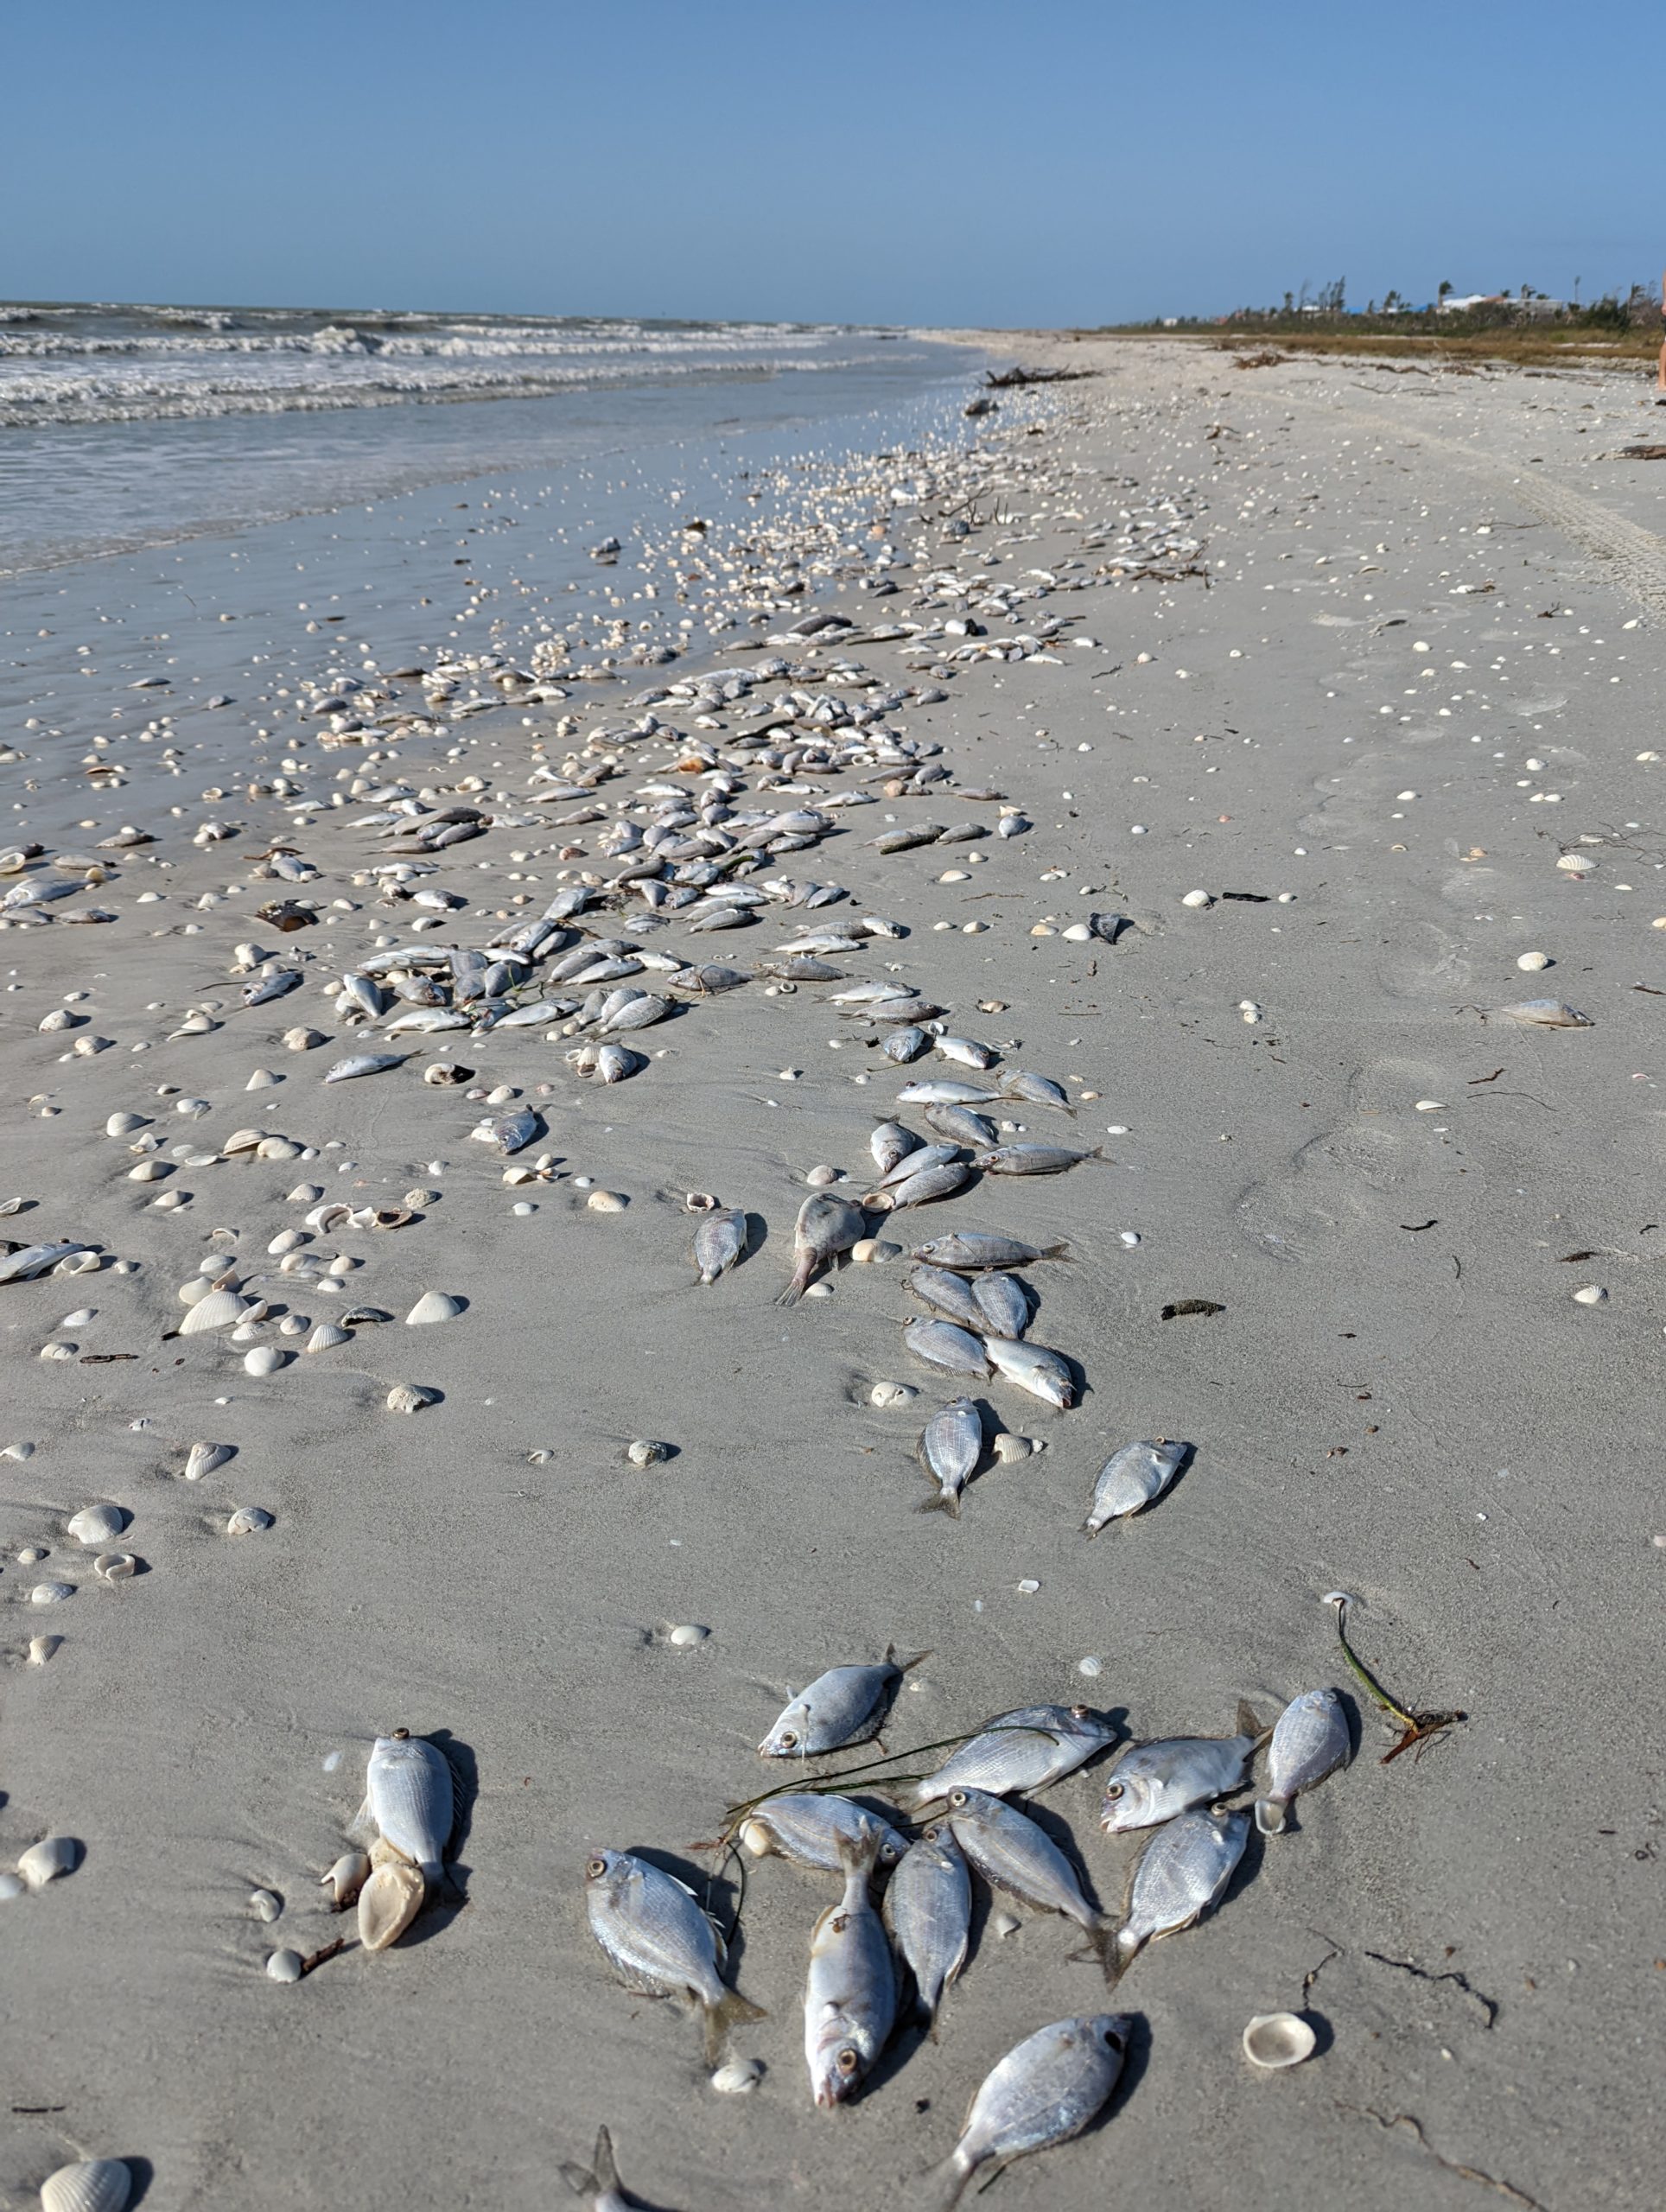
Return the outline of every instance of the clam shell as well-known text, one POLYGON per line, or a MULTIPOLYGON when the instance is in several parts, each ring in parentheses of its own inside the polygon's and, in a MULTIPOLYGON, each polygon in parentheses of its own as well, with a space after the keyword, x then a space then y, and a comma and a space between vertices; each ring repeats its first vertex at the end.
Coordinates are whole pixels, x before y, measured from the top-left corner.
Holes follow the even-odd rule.
POLYGON ((80 1847, 74 1840, 65 1836, 48 1836, 23 1852, 19 1858, 16 1870, 32 1891, 38 1891, 54 1879, 72 1872, 77 1863, 80 1847))
POLYGON ((342 1854, 321 1878, 321 1885, 332 1888, 334 1905, 339 1910, 350 1906, 355 1902, 372 1872, 371 1862, 366 1853, 355 1851, 342 1854))
POLYGON ((305 1352, 315 1353, 325 1351, 351 1340, 351 1332, 329 1322, 321 1322, 314 1328, 304 1347, 305 1352))
POLYGON ((442 1322, 455 1317, 465 1309, 461 1299, 431 1291, 423 1294, 406 1316, 407 1325, 418 1325, 442 1322))
POLYGON ((254 1376, 265 1376, 277 1372, 286 1363, 289 1355, 276 1346, 257 1344, 245 1354, 243 1363, 245 1372, 254 1376))
POLYGON ((74 1586, 60 1582, 44 1582, 34 1586, 29 1593, 31 1605, 44 1605, 65 1601, 74 1595, 74 1586))
POLYGON ((386 1401, 388 1410, 400 1414, 411 1414, 436 1402, 439 1393, 423 1386, 400 1384, 390 1390, 386 1401))
POLYGON ((111 2158, 74 2162, 56 2171, 41 2185, 41 2212, 124 2212, 129 2202, 131 2186, 130 2171, 124 2162, 111 2158))
POLYGON ((300 1954, 291 1948, 284 1948, 268 1956, 265 1971, 269 1978, 282 1983, 294 1983, 302 1978, 303 1962, 300 1954))
POLYGON ((228 1536, 236 1536, 264 1531, 274 1525, 274 1516, 264 1509, 251 1506, 238 1509, 231 1515, 226 1523, 226 1532, 228 1536))
POLYGON ((88 1548, 95 1548, 120 1535, 127 1522, 128 1516, 118 1507, 109 1504, 97 1504, 83 1509, 70 1518, 67 1524, 67 1533, 78 1542, 88 1548))
POLYGON ((1243 2029, 1242 2047, 1252 2064, 1263 2070, 1277 2070, 1298 2065, 1313 2054, 1316 2042, 1315 2032, 1309 2022, 1299 2014, 1281 2012, 1253 2017, 1243 2029))
POLYGON ((201 1441, 189 1446, 182 1478, 194 1482, 226 1463, 233 1456, 234 1447, 217 1442, 201 1441))
POLYGON ((193 1304, 178 1327, 181 1336, 212 1332, 236 1325, 249 1313, 253 1302, 230 1290, 213 1290, 193 1304))
POLYGON ((402 1862, 390 1862, 377 1868, 364 1884, 358 1897, 358 1921, 360 1941, 366 1949, 376 1952, 392 1944, 413 1922, 423 1902, 426 1885, 419 1870, 402 1862))

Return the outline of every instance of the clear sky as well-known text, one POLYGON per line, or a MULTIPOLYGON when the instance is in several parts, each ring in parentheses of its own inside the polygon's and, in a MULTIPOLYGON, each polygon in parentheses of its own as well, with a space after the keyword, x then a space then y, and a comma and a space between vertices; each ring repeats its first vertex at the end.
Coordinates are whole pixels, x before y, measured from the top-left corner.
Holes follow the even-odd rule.
POLYGON ((1393 288, 1421 301, 1446 277, 1461 292, 1532 285, 1557 296, 1657 280, 1666 253, 1658 5, 1634 0, 1394 0, 1379 7, 1307 0, 13 0, 0 19, 7 109, 0 147, 0 296, 1026 325, 1083 324, 1263 302, 1345 274, 1351 305, 1393 288))

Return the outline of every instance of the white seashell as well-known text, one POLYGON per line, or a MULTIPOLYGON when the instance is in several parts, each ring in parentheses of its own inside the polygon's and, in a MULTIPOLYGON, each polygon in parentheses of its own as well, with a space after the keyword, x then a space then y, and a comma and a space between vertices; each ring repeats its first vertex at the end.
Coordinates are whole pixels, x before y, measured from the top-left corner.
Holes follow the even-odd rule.
POLYGON ((1192 890, 1182 896, 1180 903, 1188 908, 1203 909, 1211 906, 1214 902, 1212 895, 1206 891, 1199 888, 1192 890))
POLYGON ((63 1329, 86 1325, 95 1318, 95 1309, 80 1308, 65 1316, 58 1325, 63 1329))
POLYGON ((179 1333, 182 1336, 207 1332, 232 1326, 252 1315, 252 1307, 255 1302, 235 1292, 221 1289, 210 1292, 194 1304, 180 1325, 179 1333))
POLYGON ((664 1640, 674 1647, 685 1649, 696 1647, 709 1637, 710 1631, 708 1628, 696 1624, 679 1624, 670 1627, 665 1634, 664 1640))
POLYGON ((992 1447, 997 1459, 1003 1464, 1013 1464, 1029 1456, 1034 1448, 1030 1439, 1008 1433, 1001 1433, 995 1437, 992 1447))
POLYGON ((172 1164, 154 1160, 146 1160, 129 1172, 127 1179, 148 1183, 163 1179, 174 1172, 172 1164))
POLYGON ((1018 1931, 1023 1923, 1017 1916, 1005 1910, 1001 1910, 990 1915, 989 1925, 993 1934, 1002 1938, 1008 1937, 1018 1931))
POLYGON ((34 1586, 29 1594, 29 1603, 37 1605, 45 1605, 66 1601, 75 1594, 74 1586, 59 1582, 45 1582, 34 1586))
POLYGON ((131 2174, 124 2161, 111 2159, 79 2161, 58 2170, 41 2184, 41 2212, 124 2212, 130 2196, 131 2174))
POLYGON ((1545 969, 1554 963, 1549 955, 1536 950, 1524 953, 1518 957, 1516 964, 1519 969, 1536 972, 1545 969))
POLYGON ((33 1442, 19 1441, 5 1446, 0 1452, 0 1456, 20 1463, 27 1461, 34 1456, 36 1447, 33 1442))
POLYGON ((918 1389, 895 1382, 880 1381, 872 1385, 868 1395, 870 1402, 876 1407, 888 1408, 899 1408, 911 1403, 919 1395, 918 1389))
POLYGON ((245 1091, 252 1091, 259 1089, 276 1086, 283 1078, 272 1071, 263 1068, 256 1068, 251 1074, 245 1086, 245 1091))
POLYGON ((284 1160, 302 1157, 305 1148, 290 1140, 281 1136, 275 1135, 264 1138, 255 1149, 259 1159, 269 1160, 284 1160))
POLYGON ((436 1390, 422 1386, 401 1383, 390 1390, 385 1402, 389 1410, 398 1414, 411 1414, 436 1402, 440 1394, 436 1390))
POLYGON ((313 1049, 327 1041, 325 1034, 306 1027, 296 1027, 284 1033, 282 1041, 286 1049, 295 1052, 313 1049))
POLYGON ((31 1566, 39 1563, 49 1556, 48 1549, 40 1545, 30 1545, 21 1548, 16 1555, 20 1565, 31 1566))
POLYGON ((355 1902, 372 1872, 370 1859, 364 1852, 353 1851, 342 1855, 321 1878, 321 1885, 332 1889, 334 1904, 339 1910, 350 1906, 355 1902))
POLYGON ((72 1342, 56 1340, 42 1345, 37 1356, 41 1359, 54 1361, 64 1361, 74 1359, 79 1347, 72 1342))
POLYGON ((1295 2066, 1312 2055, 1316 2044, 1315 2031, 1305 2018, 1290 2012, 1254 2016, 1243 2030, 1242 2043, 1245 2055, 1254 2065, 1267 2071, 1295 2066))
POLYGON ((262 1508, 245 1507, 233 1511, 227 1522, 226 1531, 228 1537, 264 1531, 274 1525, 274 1516, 262 1508))
POLYGON ((287 1363, 290 1355, 278 1347, 268 1345, 256 1345, 245 1354, 243 1363, 245 1371, 252 1376, 260 1377, 269 1376, 281 1370, 287 1363))
POLYGON ((17 1871, 31 1891, 38 1892, 54 1880, 72 1872, 76 1865, 80 1847, 73 1839, 65 1836, 48 1836, 23 1852, 17 1861, 17 1871))
POLYGON ((1578 874, 1590 872, 1597 867, 1595 860, 1587 855, 1579 853, 1568 853, 1559 857, 1556 865, 1559 869, 1567 873, 1578 874))
POLYGON ((806 1184, 813 1187, 824 1188, 839 1181, 839 1172, 825 1163, 813 1167, 806 1173, 804 1179, 806 1184))
POLYGON ((876 1238, 862 1238, 851 1246, 850 1255, 853 1262, 861 1264, 885 1264, 900 1255, 902 1249, 900 1245, 876 1238))
POLYGON ((283 1909, 282 1901, 277 1895, 268 1890, 258 1889, 251 1893, 248 1901, 250 1908, 257 1918, 265 1923, 270 1924, 281 1915, 283 1909))
POLYGON ((0 1901, 5 1901, 24 1893, 25 1885, 21 1878, 12 1872, 0 1872, 0 1901))
POLYGON ((279 1983, 295 1983, 302 1978, 303 1962, 300 1954, 291 1948, 282 1948, 273 1953, 268 1959, 265 1970, 268 1977, 279 1983))
POLYGON ((1103 1661, 1096 1656, 1089 1655, 1078 1662, 1078 1672, 1086 1677, 1097 1677, 1103 1671, 1103 1661))
POLYGON ((512 1206, 512 1215, 520 1217, 529 1217, 537 1211, 536 1205, 525 1201, 521 1201, 512 1206))
POLYGON ((1449 1110, 1445 1102, 1425 1098, 1415 1102, 1415 1110, 1421 1113, 1426 1113, 1444 1110, 1449 1110))
POLYGON ((149 1117, 131 1112, 125 1111, 111 1114, 105 1123, 105 1134, 113 1137, 128 1135, 149 1125, 149 1117))
POLYGON ((324 1198, 323 1186, 309 1184, 302 1184, 296 1185, 287 1196, 287 1202, 302 1204, 311 1205, 324 1198))
POLYGON ((619 1213, 624 1211, 628 1202, 623 1195, 606 1191, 598 1190, 592 1192, 587 1201, 588 1210, 607 1213, 619 1213))
POLYGON ((664 1461, 670 1457, 670 1447, 663 1443, 645 1440, 636 1440, 627 1448, 627 1459, 637 1467, 644 1467, 664 1461))
POLYGON ((308 1242, 309 1238, 306 1231, 291 1228, 281 1231, 269 1243, 266 1249, 268 1255, 277 1256, 294 1251, 308 1242))
POLYGON ((750 2060, 732 2060, 719 2068, 710 2077, 711 2087, 720 2094, 743 2094, 753 2090, 762 2075, 763 2069, 760 2061, 750 2060))
POLYGON ((59 1637, 49 1635, 39 1635, 31 1638, 29 1646, 29 1663, 35 1665, 44 1665, 56 1651, 61 1641, 59 1637))
POLYGON ((193 1444, 188 1449, 182 1478, 194 1482, 223 1465, 233 1456, 234 1447, 220 1443, 203 1441, 193 1444))
POLYGON ((359 1941, 366 1950, 378 1951, 391 1945, 411 1923, 423 1905, 426 1886, 422 1872, 404 1861, 391 1860, 375 1868, 357 1895, 359 1941))
POLYGON ((63 1031, 73 1027, 77 1018, 65 1008, 57 1008, 47 1014, 37 1025, 38 1031, 44 1033, 51 1033, 63 1031))
POLYGON ((1068 925, 1061 933, 1066 941, 1078 943, 1090 942, 1095 934, 1090 925, 1085 923, 1078 923, 1068 925))
POLYGON ((351 1341, 351 1332, 331 1323, 320 1322, 313 1330, 303 1350, 308 1353, 316 1353, 351 1341))
POLYGON ((107 1542, 119 1535, 127 1523, 128 1516, 121 1508, 109 1504, 98 1504, 81 1510, 70 1518, 67 1524, 67 1533, 78 1542, 90 1548, 107 1542))
POLYGON ((221 1147, 222 1157, 231 1157, 240 1154, 255 1152, 263 1141, 264 1133, 258 1129, 245 1128, 237 1131, 226 1140, 221 1147))
POLYGON ((1609 1294, 1606 1287, 1596 1285, 1587 1285, 1575 1290, 1573 1295, 1575 1301, 1587 1306, 1599 1306, 1608 1302, 1609 1294))
POLYGON ((463 1300, 448 1294, 428 1292, 420 1299, 405 1318, 407 1325, 421 1325, 442 1322, 456 1317, 465 1309, 463 1300))
POLYGON ((93 1571, 98 1577, 109 1583, 132 1578, 137 1572, 138 1563, 134 1555, 125 1553, 111 1552, 99 1554, 93 1561, 93 1571))

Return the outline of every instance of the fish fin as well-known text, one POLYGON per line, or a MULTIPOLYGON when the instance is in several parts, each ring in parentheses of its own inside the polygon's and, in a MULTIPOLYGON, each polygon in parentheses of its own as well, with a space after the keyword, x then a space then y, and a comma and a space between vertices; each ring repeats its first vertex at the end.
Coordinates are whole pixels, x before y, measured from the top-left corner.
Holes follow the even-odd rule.
POLYGON ((1263 1835, 1278 1835, 1286 1831, 1288 1801, 1269 1796, 1256 1801, 1254 1809, 1256 1828, 1263 1835))
POLYGON ((375 1836, 378 1832, 371 1808, 369 1797, 367 1794, 347 1825, 347 1834, 356 1840, 375 1836))
POLYGON ((960 1517, 959 1493, 938 1490, 926 1500, 916 1506, 912 1510, 923 1514, 942 1511, 957 1519, 960 1517))
POLYGON ((807 1284, 807 1278, 801 1280, 797 1274, 778 1295, 775 1302, 781 1306, 791 1306, 798 1304, 807 1284))
POLYGON ((1133 1936, 1125 1924, 1120 1925, 1106 1920, 1090 1934, 1089 1942, 1070 1957, 1078 1960, 1094 1960, 1102 1966, 1108 1986, 1114 1987, 1142 1945, 1141 1939, 1133 1936))
POLYGON ((599 2128, 593 2164, 594 2181, 599 2193, 617 2192, 620 2188, 620 2180, 609 2131, 605 2125, 599 2128))
POLYGON ((1046 1259, 1068 1261, 1071 1258, 1068 1241, 1061 1241, 1049 1247, 1042 1249, 1042 1256, 1046 1259))
POLYGON ((558 2168, 562 2177, 574 2194, 579 2196, 593 2196, 598 2193, 601 2185, 595 2174, 573 2162, 562 2162, 558 2168))
POLYGON ((721 2062, 730 2029, 743 2023, 767 2018, 765 2010, 752 2004, 737 1991, 729 1988, 716 2005, 706 2008, 704 2018, 706 2063, 712 2068, 721 2062))
POLYGON ((953 2212, 978 2168, 952 2155, 923 2176, 915 2200, 919 2212, 953 2212))
POLYGON ((1081 1523, 1081 1532, 1091 1540, 1097 1537, 1105 1524, 1102 1523, 1095 1523, 1091 1518, 1081 1523))
POLYGON ((898 1666, 901 1673, 906 1675, 933 1656, 931 1650, 920 1651, 906 1660, 899 1656, 893 1647, 887 1646, 887 1659, 898 1666))
POLYGON ((1247 1699, 1240 1699, 1237 1702, 1236 1718, 1237 1729, 1239 1733, 1252 1738, 1257 1749, 1269 1738, 1272 1732, 1272 1725, 1263 1719, 1247 1699))

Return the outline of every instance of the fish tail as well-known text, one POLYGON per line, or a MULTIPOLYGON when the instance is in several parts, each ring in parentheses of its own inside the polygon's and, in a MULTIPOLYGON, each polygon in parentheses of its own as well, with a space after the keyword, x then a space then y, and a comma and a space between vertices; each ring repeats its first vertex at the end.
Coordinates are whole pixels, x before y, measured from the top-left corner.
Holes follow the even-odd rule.
POLYGON ((917 2199, 918 2212, 953 2212, 976 2169, 957 2152, 923 2177, 917 2199))
POLYGON ((776 1301, 779 1306, 791 1306, 798 1302, 810 1279, 811 1268, 802 1266, 797 1269, 789 1283, 778 1295, 776 1301))
POLYGON ((730 2030, 738 2025, 768 2017, 765 2010, 749 2002, 737 1990, 728 1989, 716 2004, 706 2007, 704 2018, 705 2056, 708 2065, 713 2067, 721 2062, 730 2030))
POLYGON ((939 1490, 925 1501, 915 1507, 914 1510, 921 1514, 942 1511, 957 1519, 960 1517, 959 1492, 939 1490))
POLYGON ((1254 1808, 1256 1828, 1263 1835, 1277 1835, 1285 1832, 1288 1802, 1273 1794, 1256 1801, 1254 1808))
POLYGON ((1059 1242, 1047 1248, 1043 1248, 1042 1257, 1053 1260, 1068 1261, 1071 1258, 1068 1241, 1059 1242))
POLYGON ((599 2128, 593 2164, 594 2183, 598 2193, 618 2192, 620 2181, 609 2131, 605 2125, 599 2128))
POLYGON ((1238 1733, 1253 1738, 1257 1749, 1269 1739, 1272 1732, 1272 1724, 1264 1720, 1249 1700, 1242 1699, 1237 1701, 1236 1720, 1238 1733))
POLYGON ((1103 1524, 1096 1522, 1091 1517, 1081 1523, 1081 1531, 1091 1540, 1096 1537, 1100 1533, 1103 1524))

